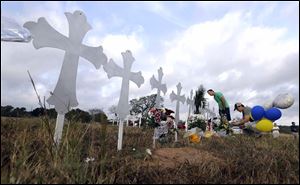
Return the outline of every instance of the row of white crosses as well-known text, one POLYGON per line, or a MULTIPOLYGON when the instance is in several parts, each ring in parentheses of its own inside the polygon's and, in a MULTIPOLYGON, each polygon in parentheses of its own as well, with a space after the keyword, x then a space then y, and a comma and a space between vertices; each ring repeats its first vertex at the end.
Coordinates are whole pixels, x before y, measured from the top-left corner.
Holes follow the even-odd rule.
MULTIPOLYGON (((191 90, 190 95, 191 96, 187 98, 187 101, 184 95, 180 95, 182 87, 180 81, 177 85, 177 94, 175 94, 173 90, 171 94, 170 93, 170 98, 172 102, 176 100, 176 106, 175 119, 174 126, 176 130, 179 122, 179 117, 180 101, 183 105, 186 102, 189 108, 187 118, 189 117, 191 112, 193 111, 194 107, 193 90, 191 90)), ((158 81, 153 75, 150 80, 151 89, 157 89, 157 94, 155 104, 155 108, 161 108, 161 99, 160 92, 162 91, 164 94, 165 95, 167 91, 167 89, 166 84, 162 84, 163 71, 161 67, 158 70, 158 81)), ((185 126, 185 130, 186 132, 188 128, 187 121, 186 119, 185 126)), ((175 132, 175 141, 176 143, 178 139, 177 136, 177 132, 175 132)), ((155 148, 155 137, 153 137, 153 145, 155 148)), ((154 130, 154 134, 155 136, 155 131, 157 130, 154 130)))
MULTIPOLYGON (((96 69, 99 69, 102 64, 108 78, 117 77, 122 77, 122 83, 120 96, 116 112, 119 118, 119 128, 117 149, 122 150, 123 123, 129 112, 130 107, 128 103, 129 89, 129 82, 132 81, 139 87, 145 82, 141 72, 131 72, 132 64, 135 60, 130 51, 123 52, 122 55, 124 64, 124 68, 119 67, 111 58, 108 64, 107 62, 107 58, 101 46, 97 47, 91 47, 82 44, 82 40, 91 27, 87 21, 83 12, 79 11, 75 11, 74 13, 65 13, 69 24, 69 37, 67 37, 58 32, 49 25, 45 18, 39 18, 37 23, 35 22, 26 22, 24 25, 31 33, 33 37, 33 46, 37 49, 46 47, 57 48, 65 51, 64 59, 59 78, 55 88, 51 95, 47 100, 50 105, 54 105, 58 114, 57 117, 54 138, 54 142, 59 145, 62 134, 65 114, 71 109, 69 108, 78 106, 78 103, 76 95, 76 80, 79 57, 83 57, 94 65, 96 69)), ((166 93, 167 89, 165 84, 161 84, 163 74, 162 72, 162 68, 158 69, 159 77, 158 82, 154 77, 150 80, 152 88, 158 88, 158 95, 156 101, 156 107, 160 107, 160 91, 166 93)), ((184 95, 180 97, 180 93, 182 88, 180 82, 177 86, 177 95, 172 91, 170 97, 172 101, 177 100, 176 108, 175 125, 176 129, 179 119, 179 102, 184 103, 185 99, 184 95)), ((177 132, 174 140, 177 141, 177 132)))
MULTIPOLYGON (((160 94, 161 90, 165 95, 167 91, 167 89, 166 84, 162 84, 162 80, 163 72, 161 66, 158 71, 158 80, 155 79, 154 74, 150 80, 151 89, 157 88, 157 95, 155 105, 156 108, 161 108, 161 105, 160 100, 161 102, 160 94)), ((183 105, 184 104, 186 99, 184 95, 180 95, 182 87, 180 81, 177 85, 177 94, 175 94, 173 90, 171 94, 170 93, 170 98, 172 102, 176 100, 177 101, 176 104, 175 121, 174 126, 176 130, 179 122, 179 115, 180 101, 183 105)), ((190 95, 186 102, 188 104, 189 108, 187 118, 189 117, 191 112, 194 105, 193 94, 193 90, 191 90, 190 95)), ((177 136, 177 132, 175 132, 175 141, 176 143, 178 139, 177 136)), ((188 128, 187 121, 185 123, 185 130, 187 131, 188 128)), ((153 145, 155 148, 155 139, 153 136, 153 145)))

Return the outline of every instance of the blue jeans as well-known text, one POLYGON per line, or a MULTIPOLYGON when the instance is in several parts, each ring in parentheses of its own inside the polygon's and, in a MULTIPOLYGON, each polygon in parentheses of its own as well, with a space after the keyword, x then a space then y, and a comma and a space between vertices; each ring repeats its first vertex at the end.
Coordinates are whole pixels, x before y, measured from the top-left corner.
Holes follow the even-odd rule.
POLYGON ((223 115, 226 115, 227 121, 231 121, 230 110, 229 108, 225 108, 225 110, 223 110, 219 109, 219 114, 222 118, 223 115))

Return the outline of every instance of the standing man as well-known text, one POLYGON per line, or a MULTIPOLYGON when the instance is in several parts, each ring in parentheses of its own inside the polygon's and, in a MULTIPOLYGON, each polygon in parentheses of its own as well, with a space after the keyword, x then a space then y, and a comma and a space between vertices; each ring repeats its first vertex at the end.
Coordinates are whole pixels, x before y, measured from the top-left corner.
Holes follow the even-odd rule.
POLYGON ((295 122, 292 122, 292 125, 290 126, 292 134, 296 140, 298 137, 298 129, 296 125, 295 126, 295 122))
POLYGON ((214 96, 215 101, 218 103, 219 109, 219 113, 221 117, 221 118, 225 115, 227 119, 227 121, 231 121, 231 119, 229 105, 224 96, 221 92, 216 92, 212 89, 208 89, 210 90, 207 90, 207 92, 210 96, 214 96))

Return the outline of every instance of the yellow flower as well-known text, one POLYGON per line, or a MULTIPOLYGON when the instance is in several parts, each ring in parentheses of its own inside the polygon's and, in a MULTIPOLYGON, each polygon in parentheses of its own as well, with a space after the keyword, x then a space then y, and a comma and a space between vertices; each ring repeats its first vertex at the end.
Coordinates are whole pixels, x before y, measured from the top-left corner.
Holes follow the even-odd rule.
POLYGON ((214 134, 212 131, 206 131, 205 130, 204 137, 209 138, 214 134))
POLYGON ((199 143, 200 141, 200 137, 196 134, 191 134, 193 135, 189 136, 191 142, 195 143, 199 143))

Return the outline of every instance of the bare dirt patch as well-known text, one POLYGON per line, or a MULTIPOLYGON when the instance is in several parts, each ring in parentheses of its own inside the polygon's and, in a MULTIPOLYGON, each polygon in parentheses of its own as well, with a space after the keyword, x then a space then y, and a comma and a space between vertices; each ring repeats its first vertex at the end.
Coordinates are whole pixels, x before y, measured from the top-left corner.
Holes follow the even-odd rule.
POLYGON ((194 148, 188 147, 185 147, 181 148, 163 148, 157 149, 153 151, 152 160, 151 161, 153 165, 158 165, 164 168, 173 168, 177 165, 186 163, 193 164, 207 163, 211 162, 216 163, 224 163, 224 160, 217 157, 213 155, 213 153, 206 151, 194 148))

